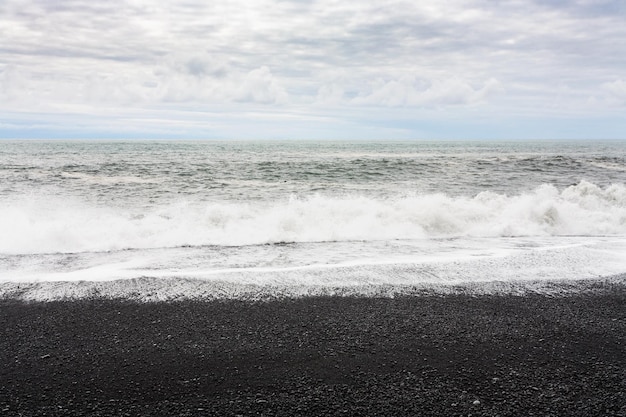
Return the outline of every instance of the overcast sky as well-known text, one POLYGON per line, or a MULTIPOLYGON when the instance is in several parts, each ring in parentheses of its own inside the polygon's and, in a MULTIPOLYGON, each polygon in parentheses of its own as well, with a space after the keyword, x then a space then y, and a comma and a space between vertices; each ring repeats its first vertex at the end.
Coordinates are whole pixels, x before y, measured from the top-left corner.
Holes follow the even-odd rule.
POLYGON ((626 138, 626 2, 622 0, 538 0, 342 1, 333 0, 177 1, 113 0, 102 2, 82 0, 1 0, 0 5, 0 138, 219 138, 394 139, 417 138, 626 138))

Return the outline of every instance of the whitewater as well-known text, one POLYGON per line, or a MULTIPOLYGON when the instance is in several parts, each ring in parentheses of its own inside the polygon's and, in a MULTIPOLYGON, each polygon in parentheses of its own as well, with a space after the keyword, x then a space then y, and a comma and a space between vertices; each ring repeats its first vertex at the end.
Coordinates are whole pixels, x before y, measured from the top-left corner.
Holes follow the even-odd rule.
POLYGON ((427 291, 448 292, 461 290, 479 293, 564 291, 593 287, 594 282, 624 281, 626 272, 626 141, 397 142, 95 141, 56 141, 2 141, 0 149, 0 297, 40 300, 92 297, 129 298, 147 300, 202 298, 265 298, 325 294, 384 296, 427 291))

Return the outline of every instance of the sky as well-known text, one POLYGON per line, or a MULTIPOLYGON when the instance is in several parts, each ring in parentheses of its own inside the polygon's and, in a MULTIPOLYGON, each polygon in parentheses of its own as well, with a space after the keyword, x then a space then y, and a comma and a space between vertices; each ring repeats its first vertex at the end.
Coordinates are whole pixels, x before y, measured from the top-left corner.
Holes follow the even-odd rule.
POLYGON ((324 139, 626 139, 626 2, 622 0, 538 0, 340 1, 336 0, 174 1, 116 0, 1 0, 0 5, 0 138, 324 139))

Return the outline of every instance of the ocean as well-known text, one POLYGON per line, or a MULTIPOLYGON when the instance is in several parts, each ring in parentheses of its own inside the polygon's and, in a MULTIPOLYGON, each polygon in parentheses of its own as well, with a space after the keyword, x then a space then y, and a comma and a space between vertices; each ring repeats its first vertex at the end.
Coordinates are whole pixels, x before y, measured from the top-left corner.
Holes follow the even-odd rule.
POLYGON ((492 292, 502 288, 546 291, 559 281, 588 282, 626 274, 626 141, 380 141, 376 142, 334 141, 27 141, 0 141, 0 296, 30 299, 57 299, 100 296, 151 300, 198 298, 260 298, 324 294, 387 295, 432 289, 477 288, 492 292))

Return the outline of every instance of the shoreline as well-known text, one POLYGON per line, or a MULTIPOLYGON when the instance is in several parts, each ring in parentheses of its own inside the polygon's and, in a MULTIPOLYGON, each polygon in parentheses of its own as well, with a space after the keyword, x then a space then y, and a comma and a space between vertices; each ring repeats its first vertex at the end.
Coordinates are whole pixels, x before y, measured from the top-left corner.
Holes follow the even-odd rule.
POLYGON ((27 302, 42 302, 88 300, 124 300, 140 302, 216 301, 221 300, 264 301, 276 301, 293 298, 320 297, 354 297, 387 298, 414 296, 434 296, 457 295, 480 296, 491 295, 510 296, 542 295, 555 297, 585 294, 611 294, 626 288, 626 273, 607 277, 572 279, 512 280, 470 281, 462 282, 428 282, 410 285, 379 284, 337 285, 264 285, 238 284, 226 281, 185 278, 155 278, 149 277, 103 281, 40 281, 36 282, 6 281, 0 282, 0 300, 17 300, 27 302))
POLYGON ((438 294, 388 297, 317 296, 265 301, 221 300, 190 300, 146 303, 129 300, 85 299, 71 301, 27 302, 6 298, 0 301, 0 412, 6 416, 231 415, 416 415, 444 416, 465 415, 512 416, 519 415, 626 416, 626 286, 617 284, 602 290, 555 296, 543 294, 505 295, 438 294))

